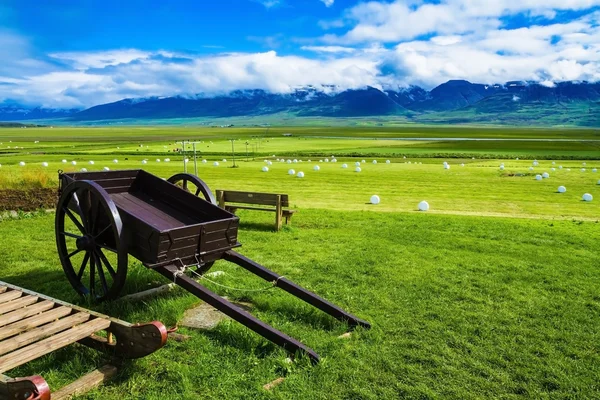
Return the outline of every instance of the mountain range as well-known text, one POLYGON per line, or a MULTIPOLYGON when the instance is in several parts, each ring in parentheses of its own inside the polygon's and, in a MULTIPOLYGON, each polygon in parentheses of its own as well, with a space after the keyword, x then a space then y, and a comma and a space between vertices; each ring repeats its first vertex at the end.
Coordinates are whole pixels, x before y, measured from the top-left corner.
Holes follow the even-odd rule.
POLYGON ((143 120, 185 118, 212 118, 255 117, 279 115, 289 117, 383 117, 422 123, 482 123, 528 125, 555 125, 600 126, 600 83, 580 82, 562 82, 550 85, 520 81, 491 85, 471 83, 464 80, 451 80, 429 91, 417 86, 378 89, 371 87, 341 91, 333 87, 302 87, 290 93, 278 94, 258 89, 234 91, 225 95, 211 96, 203 95, 126 99, 112 103, 99 105, 84 110, 66 109, 28 108, 14 103, 0 105, 0 121, 13 121, 55 119, 74 124, 92 121, 103 122, 126 119, 143 120))

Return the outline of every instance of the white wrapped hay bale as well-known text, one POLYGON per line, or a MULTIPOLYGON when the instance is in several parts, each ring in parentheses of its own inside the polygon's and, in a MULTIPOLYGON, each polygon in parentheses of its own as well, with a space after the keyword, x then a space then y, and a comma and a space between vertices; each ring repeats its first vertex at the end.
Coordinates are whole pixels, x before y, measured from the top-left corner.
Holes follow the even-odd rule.
POLYGON ((43 162, 41 163, 42 167, 48 167, 48 162, 43 162))
POLYGON ((289 171, 288 169, 288 174, 291 175, 295 175, 295 173, 296 173, 294 169, 290 169, 289 171))
POLYGON ((315 171, 319 171, 320 170, 320 166, 316 165, 313 167, 314 172, 315 171))
POLYGON ((558 192, 561 193, 565 193, 566 191, 566 187, 564 186, 559 186, 558 188, 558 192))
POLYGON ((299 178, 304 178, 305 174, 304 176, 304 172, 300 171, 299 171, 296 176, 299 178))
POLYGON ((419 212, 420 211, 428 211, 430 207, 428 202, 426 201, 421 201, 418 205, 419 212))
POLYGON ((549 173, 545 172, 542 174, 542 178, 547 179, 550 177, 549 173))
POLYGON ((342 168, 345 169, 349 168, 348 167, 348 165, 344 163, 343 165, 342 163, 342 168))
POLYGON ((370 203, 374 205, 378 205, 380 202, 380 197, 377 195, 372 195, 370 199, 370 203))
POLYGON ((542 175, 538 174, 537 174, 535 178, 537 181, 541 181, 543 179, 542 175))
POLYGON ((587 193, 586 193, 582 196, 582 200, 586 202, 591 202, 593 200, 593 196, 591 194, 587 193))
POLYGON ((217 161, 216 160, 213 164, 214 167, 218 167, 219 166, 219 162, 217 161))
POLYGON ((268 172, 269 170, 270 169, 266 166, 263 166, 262 168, 262 172, 268 172))
POLYGON ((361 168, 360 167, 356 167, 355 170, 355 172, 359 173, 360 171, 361 173, 361 168))

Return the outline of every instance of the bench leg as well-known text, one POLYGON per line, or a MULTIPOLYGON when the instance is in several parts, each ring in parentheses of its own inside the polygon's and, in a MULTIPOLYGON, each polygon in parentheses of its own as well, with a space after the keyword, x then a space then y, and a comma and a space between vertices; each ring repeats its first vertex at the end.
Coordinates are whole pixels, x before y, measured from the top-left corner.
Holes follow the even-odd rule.
POLYGON ((366 328, 371 328, 370 323, 359 318, 341 309, 333 304, 313 293, 297 285, 284 277, 279 275, 244 256, 234 251, 229 250, 223 254, 223 258, 242 267, 263 279, 267 281, 274 282, 274 285, 310 304, 339 320, 345 321, 351 326, 355 326, 359 325, 366 328))
POLYGON ((282 347, 291 353, 300 352, 304 353, 310 358, 313 363, 318 363, 319 357, 317 353, 303 344, 268 325, 258 319, 249 313, 212 292, 185 274, 177 276, 179 270, 174 264, 155 268, 160 274, 176 283, 176 284, 240 323, 272 342, 282 347))
POLYGON ((286 225, 290 225, 291 223, 291 219, 293 214, 287 213, 283 216, 285 216, 285 219, 286 225))

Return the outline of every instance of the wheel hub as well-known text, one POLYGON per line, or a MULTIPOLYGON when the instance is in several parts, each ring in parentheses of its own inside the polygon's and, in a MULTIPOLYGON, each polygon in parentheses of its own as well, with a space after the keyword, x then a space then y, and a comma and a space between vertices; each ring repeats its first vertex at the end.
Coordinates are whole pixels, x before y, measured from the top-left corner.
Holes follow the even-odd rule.
POLYGON ((89 251, 93 251, 95 247, 95 243, 94 238, 90 235, 86 235, 76 240, 76 245, 78 250, 89 251))

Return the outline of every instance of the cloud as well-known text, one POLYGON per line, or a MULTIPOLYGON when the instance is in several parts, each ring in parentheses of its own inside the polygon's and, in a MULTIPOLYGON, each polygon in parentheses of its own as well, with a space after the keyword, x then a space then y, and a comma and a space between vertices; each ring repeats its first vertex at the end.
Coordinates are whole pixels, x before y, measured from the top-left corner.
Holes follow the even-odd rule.
POLYGON ((320 0, 321 2, 325 4, 326 7, 329 7, 333 5, 334 4, 334 0, 320 0))
POLYGON ((100 51, 43 53, 34 47, 28 37, 0 29, 0 102, 9 99, 28 104, 52 107, 83 107, 135 97, 207 94, 221 94, 240 89, 262 89, 274 92, 289 92, 300 85, 337 85, 339 90, 368 86, 393 87, 415 84, 429 89, 450 79, 462 79, 489 84, 518 80, 538 81, 548 86, 563 80, 600 81, 600 11, 587 10, 600 0, 499 0, 483 3, 478 0, 442 0, 434 4, 426 4, 420 0, 406 0, 392 3, 375 2, 363 3, 344 12, 333 36, 294 42, 282 34, 265 37, 248 38, 264 45, 266 51, 255 53, 223 53, 216 54, 186 53, 163 50, 117 49, 100 51), (518 13, 526 19, 536 15, 533 21, 509 28, 501 19, 511 13, 518 13), (548 12, 568 9, 581 11, 570 18, 555 18, 548 12), (301 55, 289 54, 290 42, 297 47, 301 55), (286 53, 272 51, 281 44, 286 53))
POLYGON ((268 9, 278 6, 282 4, 282 1, 280 0, 253 0, 261 4, 267 8, 268 9))
POLYGON ((491 1, 471 0, 444 0, 434 3, 428 3, 418 0, 397 0, 391 3, 375 1, 362 3, 345 11, 344 20, 353 27, 342 35, 327 35, 323 37, 324 42, 341 44, 362 43, 371 41, 392 42, 414 39, 419 36, 430 34, 452 35, 486 31, 502 27, 502 17, 523 14, 529 17, 555 18, 556 11, 568 10, 573 11, 586 10, 600 5, 600 0, 495 0, 491 1))
POLYGON ((320 53, 352 53, 356 51, 356 49, 350 47, 334 46, 302 46, 301 49, 303 50, 315 52, 320 53))

